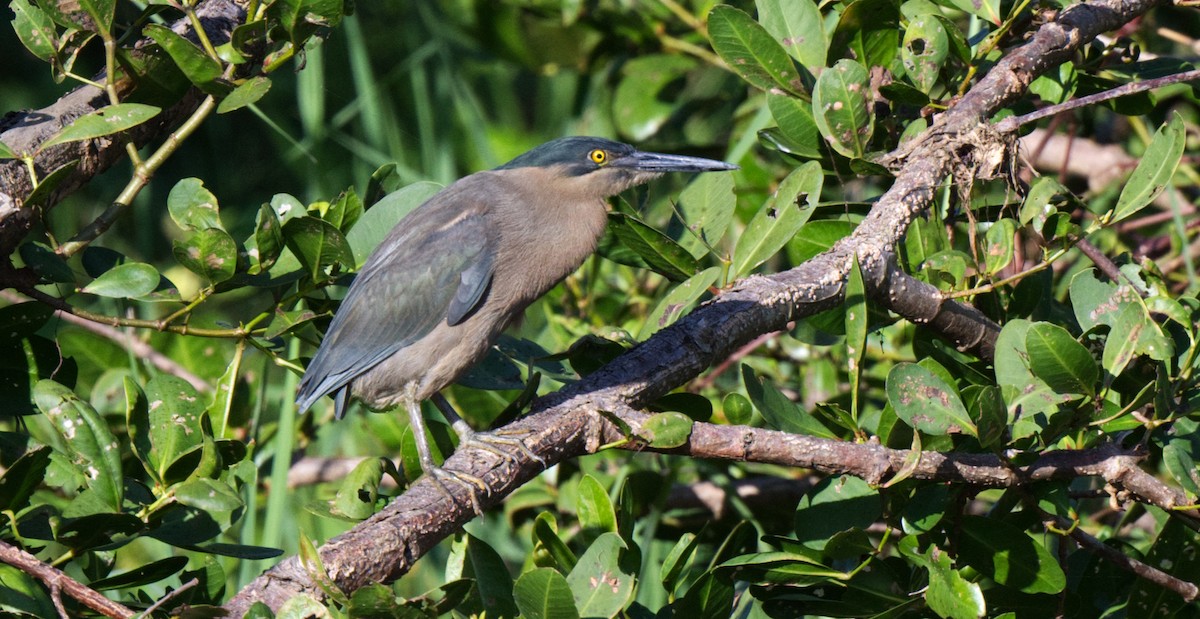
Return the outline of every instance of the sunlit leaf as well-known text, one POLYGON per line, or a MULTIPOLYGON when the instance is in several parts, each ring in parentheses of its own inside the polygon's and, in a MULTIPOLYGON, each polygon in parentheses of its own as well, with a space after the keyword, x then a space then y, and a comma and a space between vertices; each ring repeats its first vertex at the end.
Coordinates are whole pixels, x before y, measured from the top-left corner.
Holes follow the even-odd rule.
POLYGON ((87 140, 119 133, 143 123, 158 115, 161 110, 157 107, 136 103, 123 103, 107 106, 79 117, 61 129, 52 137, 41 144, 39 148, 43 150, 52 146, 76 141, 87 140))

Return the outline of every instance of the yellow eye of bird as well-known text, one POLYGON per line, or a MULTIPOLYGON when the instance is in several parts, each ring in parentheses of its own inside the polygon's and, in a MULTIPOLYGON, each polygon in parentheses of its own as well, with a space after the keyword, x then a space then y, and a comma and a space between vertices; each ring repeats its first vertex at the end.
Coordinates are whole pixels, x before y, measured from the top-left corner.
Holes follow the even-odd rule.
POLYGON ((598 165, 602 165, 607 162, 608 157, 607 152, 601 149, 596 149, 589 152, 589 157, 592 162, 598 165))

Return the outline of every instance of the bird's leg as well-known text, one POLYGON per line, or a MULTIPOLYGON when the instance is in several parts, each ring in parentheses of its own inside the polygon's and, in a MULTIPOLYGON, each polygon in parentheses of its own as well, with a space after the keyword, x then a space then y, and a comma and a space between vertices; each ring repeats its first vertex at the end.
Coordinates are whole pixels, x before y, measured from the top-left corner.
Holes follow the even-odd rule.
POLYGON ((449 471, 435 464, 426 433, 426 425, 421 412, 420 403, 415 394, 415 384, 406 386, 403 400, 408 414, 418 453, 418 458, 422 470, 452 502, 458 502, 442 480, 449 479, 467 488, 475 513, 480 514, 484 513, 476 494, 480 491, 490 495, 490 490, 484 481, 474 476, 465 473, 449 471))
POLYGON ((448 420, 460 439, 460 445, 468 443, 497 455, 506 460, 516 463, 516 458, 510 453, 497 446, 503 446, 515 448, 526 457, 539 463, 545 468, 546 462, 526 446, 522 439, 498 435, 496 432, 477 432, 468 425, 458 414, 442 394, 439 392, 430 397, 432 401, 448 420))

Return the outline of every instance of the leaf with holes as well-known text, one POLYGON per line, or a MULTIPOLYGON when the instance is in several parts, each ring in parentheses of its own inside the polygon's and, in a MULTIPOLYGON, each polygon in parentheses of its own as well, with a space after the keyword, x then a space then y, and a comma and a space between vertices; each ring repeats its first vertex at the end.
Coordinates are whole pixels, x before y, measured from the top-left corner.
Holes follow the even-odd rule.
POLYGON ((808 220, 820 198, 823 180, 820 164, 814 161, 802 165, 786 177, 774 194, 751 220, 738 240, 733 253, 733 277, 742 277, 774 255, 788 243, 808 220))

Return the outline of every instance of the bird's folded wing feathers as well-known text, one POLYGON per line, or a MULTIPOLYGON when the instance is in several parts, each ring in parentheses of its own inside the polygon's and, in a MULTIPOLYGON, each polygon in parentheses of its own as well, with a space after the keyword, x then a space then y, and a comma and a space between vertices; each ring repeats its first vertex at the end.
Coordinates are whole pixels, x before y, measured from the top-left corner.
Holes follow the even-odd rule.
POLYGON ((453 325, 466 318, 480 303, 491 280, 495 259, 496 232, 476 208, 420 209, 401 222, 364 266, 331 323, 325 338, 302 379, 297 400, 302 411, 322 396, 338 390, 380 362, 429 333, 442 319, 453 325))

